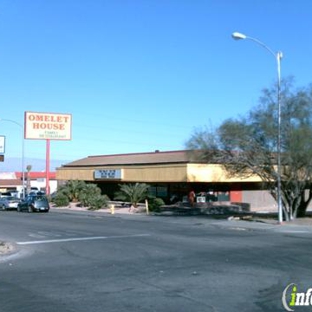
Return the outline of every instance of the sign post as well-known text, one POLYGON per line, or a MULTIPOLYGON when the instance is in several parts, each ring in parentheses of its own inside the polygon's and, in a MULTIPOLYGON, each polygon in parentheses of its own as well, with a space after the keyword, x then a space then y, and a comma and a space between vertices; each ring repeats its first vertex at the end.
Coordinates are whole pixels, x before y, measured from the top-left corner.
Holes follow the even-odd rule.
POLYGON ((50 195, 50 187, 49 183, 50 173, 50 141, 48 138, 46 141, 46 194, 50 195))

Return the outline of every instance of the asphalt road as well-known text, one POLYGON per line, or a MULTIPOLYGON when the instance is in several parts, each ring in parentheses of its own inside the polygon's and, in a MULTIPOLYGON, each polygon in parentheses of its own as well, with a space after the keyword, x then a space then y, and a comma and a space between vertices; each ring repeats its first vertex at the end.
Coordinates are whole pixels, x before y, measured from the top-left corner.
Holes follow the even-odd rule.
POLYGON ((312 256, 311 232, 299 231, 275 231, 273 227, 255 227, 245 228, 229 222, 193 217, 169 217, 108 215, 76 212, 69 213, 52 211, 48 213, 32 213, 0 212, 0 240, 10 241, 16 245, 17 253, 0 258, 0 312, 126 312, 157 311, 161 312, 258 311, 284 311, 281 300, 283 291, 288 284, 295 283, 303 289, 312 287, 311 269, 310 268, 312 256))

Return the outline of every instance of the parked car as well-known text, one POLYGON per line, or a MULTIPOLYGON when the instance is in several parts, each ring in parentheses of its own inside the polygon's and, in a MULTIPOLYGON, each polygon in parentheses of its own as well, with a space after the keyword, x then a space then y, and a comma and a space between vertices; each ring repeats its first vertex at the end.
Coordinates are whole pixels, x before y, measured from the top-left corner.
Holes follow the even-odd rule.
POLYGON ((14 195, 10 192, 0 192, 0 198, 13 196, 14 195))
POLYGON ((5 197, 1 197, 0 200, 0 209, 5 210, 13 209, 17 209, 19 204, 21 200, 19 198, 12 196, 7 196, 5 197))
POLYGON ((48 212, 50 208, 49 203, 49 202, 46 196, 42 195, 38 195, 37 194, 33 195, 30 195, 28 196, 18 204, 17 211, 23 211, 25 210, 29 212, 33 212, 37 211, 38 212, 42 211, 44 212, 48 212))
POLYGON ((29 196, 30 195, 34 195, 38 194, 43 195, 45 194, 45 190, 41 190, 37 187, 32 187, 28 189, 26 187, 25 189, 21 191, 21 193, 20 197, 23 197, 23 192, 25 192, 25 197, 29 196))

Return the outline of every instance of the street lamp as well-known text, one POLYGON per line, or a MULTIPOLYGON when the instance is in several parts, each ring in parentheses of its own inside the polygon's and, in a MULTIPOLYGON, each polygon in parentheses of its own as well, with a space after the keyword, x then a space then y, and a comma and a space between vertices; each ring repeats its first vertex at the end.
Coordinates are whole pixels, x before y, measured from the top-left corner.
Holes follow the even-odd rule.
POLYGON ((24 130, 23 126, 19 123, 13 120, 9 119, 0 119, 0 121, 4 121, 13 123, 21 127, 22 131, 22 183, 23 195, 23 199, 25 199, 25 172, 24 168, 25 156, 25 146, 24 133, 23 129, 24 130))
POLYGON ((277 74, 278 78, 277 91, 278 117, 278 128, 277 151, 277 191, 278 213, 278 219, 279 223, 283 222, 282 200, 281 197, 281 64, 281 60, 283 56, 282 52, 279 51, 275 53, 275 52, 262 42, 256 38, 250 37, 238 32, 234 32, 232 35, 233 39, 238 40, 244 39, 248 39, 255 42, 264 48, 272 54, 276 60, 277 66, 277 74))

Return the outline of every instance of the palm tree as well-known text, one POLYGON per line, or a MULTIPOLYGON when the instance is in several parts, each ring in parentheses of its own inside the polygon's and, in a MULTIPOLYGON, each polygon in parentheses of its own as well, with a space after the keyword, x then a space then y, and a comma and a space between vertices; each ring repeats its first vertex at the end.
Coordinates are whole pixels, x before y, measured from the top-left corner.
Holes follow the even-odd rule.
MULTIPOLYGON (((32 165, 28 165, 26 166, 27 174, 27 184, 26 189, 28 194, 30 193, 31 189, 30 176, 30 172, 32 169, 32 165)), ((24 186, 23 184, 23 188, 24 190, 24 186)))
POLYGON ((115 199, 117 200, 121 200, 130 202, 135 208, 138 206, 138 203, 146 198, 148 194, 148 189, 150 186, 144 183, 137 183, 135 184, 119 184, 120 189, 119 191, 115 193, 115 199))
POLYGON ((86 184, 84 181, 76 180, 69 180, 65 185, 61 187, 59 191, 67 196, 70 201, 73 202, 78 202, 80 192, 85 188, 86 184))

